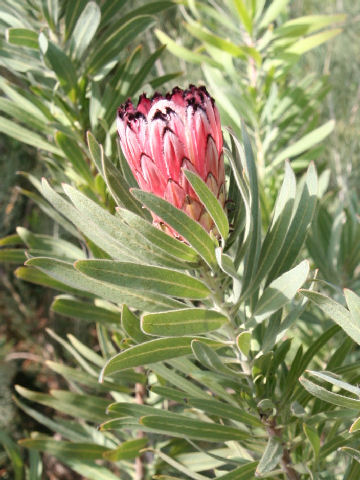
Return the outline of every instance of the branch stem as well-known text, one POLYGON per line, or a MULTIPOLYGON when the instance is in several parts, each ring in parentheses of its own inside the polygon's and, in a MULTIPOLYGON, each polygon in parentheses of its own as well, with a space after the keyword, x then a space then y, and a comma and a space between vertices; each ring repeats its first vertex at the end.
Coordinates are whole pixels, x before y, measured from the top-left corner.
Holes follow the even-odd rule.
MULTIPOLYGON (((300 480, 299 475, 293 467, 292 462, 290 455, 289 449, 284 444, 281 460, 281 467, 286 476, 288 480, 300 480)), ((282 440, 282 429, 276 426, 276 418, 273 418, 267 426, 267 431, 270 437, 277 437, 282 440)))
MULTIPOLYGON (((136 480, 145 480, 144 455, 140 455, 135 458, 135 476, 136 480)), ((146 389, 145 385, 139 382, 135 384, 135 400, 138 405, 143 405, 146 395, 146 389)), ((141 430, 138 434, 138 438, 143 438, 144 434, 141 430)), ((143 373, 143 369, 141 367, 137 369, 138 372, 143 373)))

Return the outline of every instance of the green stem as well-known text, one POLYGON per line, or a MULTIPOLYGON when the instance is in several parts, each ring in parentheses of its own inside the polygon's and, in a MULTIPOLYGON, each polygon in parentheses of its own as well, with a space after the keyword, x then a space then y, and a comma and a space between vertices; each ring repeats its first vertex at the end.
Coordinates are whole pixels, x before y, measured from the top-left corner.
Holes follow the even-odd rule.
POLYGON ((226 316, 234 329, 236 329, 235 319, 231 313, 231 306, 227 305, 224 299, 224 291, 221 286, 221 282, 214 276, 208 271, 203 271, 203 279, 209 288, 211 292, 211 298, 214 304, 218 310, 226 316))

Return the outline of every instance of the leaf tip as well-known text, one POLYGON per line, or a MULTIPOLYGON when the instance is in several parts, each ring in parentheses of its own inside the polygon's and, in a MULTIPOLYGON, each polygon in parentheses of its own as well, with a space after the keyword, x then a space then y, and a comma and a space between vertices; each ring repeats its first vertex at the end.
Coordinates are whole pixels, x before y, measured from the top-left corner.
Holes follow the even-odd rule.
POLYGON ((103 382, 104 384, 105 370, 107 366, 107 362, 101 370, 98 378, 98 383, 102 384, 103 382))
POLYGON ((90 140, 91 136, 93 139, 94 137, 90 130, 87 130, 86 132, 86 136, 88 147, 89 145, 90 140))
POLYGON ((21 391, 25 388, 21 386, 22 385, 16 384, 14 386, 15 391, 20 394, 21 394, 21 391))
POLYGON ((76 270, 81 271, 81 266, 84 261, 80 260, 76 260, 73 262, 73 266, 76 270))

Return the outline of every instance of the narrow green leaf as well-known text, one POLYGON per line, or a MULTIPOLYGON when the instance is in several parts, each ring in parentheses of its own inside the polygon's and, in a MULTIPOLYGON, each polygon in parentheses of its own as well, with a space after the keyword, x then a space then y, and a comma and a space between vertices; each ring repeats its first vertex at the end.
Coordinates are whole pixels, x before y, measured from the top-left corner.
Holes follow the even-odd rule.
POLYGON ((107 324, 119 324, 120 318, 120 311, 119 313, 97 306, 92 303, 86 303, 68 295, 58 295, 54 300, 51 306, 52 311, 66 316, 86 321, 87 322, 97 322, 107 324))
POLYGON ((103 154, 102 148, 100 145, 102 156, 102 169, 106 183, 112 196, 119 207, 124 207, 134 213, 135 213, 141 217, 147 218, 146 213, 139 202, 135 200, 133 196, 129 193, 129 187, 120 171, 114 167, 110 160, 103 154))
POLYGON ((329 30, 326 30, 320 33, 316 34, 303 38, 302 38, 289 47, 286 51, 286 53, 301 55, 318 46, 325 42, 326 42, 333 38, 342 32, 342 29, 333 29, 329 30))
POLYGON ((297 156, 313 147, 324 140, 333 130, 335 126, 335 120, 331 120, 319 127, 302 137, 302 138, 286 148, 277 155, 270 164, 267 169, 267 173, 269 173, 277 166, 285 160, 290 159, 297 156))
MULTIPOLYGON (((292 362, 286 382, 286 387, 282 401, 286 402, 288 398, 294 396, 294 390, 298 382, 298 378, 308 366, 315 356, 317 356, 322 347, 341 330, 337 325, 333 325, 318 337, 310 346, 304 354, 302 352, 303 348, 300 346, 292 362)), ((294 398, 298 398, 296 394, 294 398)), ((296 392, 298 394, 300 390, 296 392)))
POLYGON ((349 384, 348 383, 341 380, 334 374, 324 372, 312 371, 310 370, 306 372, 311 376, 318 378, 338 387, 351 393, 352 393, 357 396, 360 397, 360 388, 354 386, 349 384))
POLYGON ((276 260, 267 278, 267 284, 291 267, 298 256, 301 248, 306 237, 307 231, 312 220, 317 202, 317 190, 318 186, 316 170, 313 164, 310 164, 306 176, 304 185, 300 194, 300 198, 282 247, 279 252, 276 260))
POLYGON ((150 314, 142 316, 141 326, 143 331, 150 335, 165 336, 178 336, 200 334, 216 330, 229 321, 227 317, 217 311, 198 308, 190 308, 177 311, 176 310, 154 314, 150 314))
POLYGON ((29 92, 28 90, 17 87, 15 88, 3 78, 0 77, 0 86, 7 98, 8 98, 15 104, 19 106, 33 116, 37 118, 45 124, 49 121, 53 121, 54 117, 49 107, 46 106, 36 95, 29 92))
MULTIPOLYGON (((47 201, 45 190, 40 187, 40 193, 44 195, 41 196, 31 191, 20 189, 21 193, 29 198, 37 204, 40 209, 48 216, 57 223, 74 237, 80 240, 83 240, 83 238, 77 229, 68 221, 64 218, 66 217, 61 214, 63 213, 62 209, 53 208, 50 201, 47 201), (61 211, 60 214, 57 210, 61 211), (45 196, 46 200, 43 198, 45 196)), ((36 180, 34 183, 30 175, 23 172, 20 173, 31 182, 37 188, 36 180)), ((42 185, 47 184, 46 180, 43 179, 42 185)), ((61 197, 58 195, 59 199, 61 197)))
MULTIPOLYGON (((110 257, 119 259, 120 260, 129 260, 134 259, 134 256, 118 242, 100 228, 101 222, 95 223, 91 215, 82 214, 82 216, 77 209, 60 195, 53 190, 45 179, 43 179, 42 184, 43 195, 53 206, 75 225, 96 245, 101 245, 101 249, 107 253, 110 257)), ((104 215, 109 214, 103 209, 104 215)))
POLYGON ((232 131, 229 130, 232 148, 232 154, 228 155, 228 156, 234 177, 235 182, 242 199, 244 207, 243 222, 243 235, 242 242, 239 242, 237 247, 236 256, 234 260, 235 271, 236 272, 241 260, 245 254, 245 252, 249 243, 250 237, 255 226, 253 223, 251 216, 251 210, 249 189, 244 177, 245 167, 240 158, 240 152, 242 147, 232 131))
POLYGON ((184 170, 184 173, 187 179, 188 180, 209 214, 213 220, 216 226, 224 241, 225 242, 228 237, 229 233, 229 226, 227 217, 223 209, 215 195, 211 191, 203 181, 198 175, 188 170, 184 170))
POLYGON ((326 402, 342 407, 355 409, 359 410, 360 406, 360 400, 355 399, 334 393, 318 385, 303 377, 302 376, 299 380, 302 385, 309 393, 318 398, 326 402))
POLYGON ((252 33, 252 20, 249 14, 249 11, 246 4, 241 0, 234 0, 234 3, 240 19, 248 33, 251 35, 252 33))
POLYGON ((0 442, 10 459, 13 469, 14 476, 14 480, 22 480, 24 472, 24 466, 19 447, 3 430, 0 430, 0 442))
MULTIPOLYGON (((174 359, 169 362, 170 365, 184 375, 190 376, 208 390, 209 390, 220 399, 231 405, 238 407, 238 403, 233 394, 227 390, 228 389, 220 384, 221 380, 226 385, 232 386, 230 388, 237 390, 238 386, 238 382, 241 376, 241 372, 235 377, 227 372, 226 379, 224 372, 220 374, 215 370, 219 361, 215 361, 207 351, 207 355, 203 357, 204 361, 208 360, 206 369, 200 368, 189 358, 184 357, 180 359, 174 359), (214 376, 213 370, 216 372, 214 376)), ((188 384, 185 391, 188 391, 191 395, 202 398, 208 398, 208 394, 202 395, 198 390, 196 394, 188 384)), ((167 380, 171 383, 182 388, 181 383, 177 383, 166 377, 167 380)), ((208 344, 208 341, 204 341, 204 338, 196 338, 203 344, 201 345, 208 344)), ((220 349, 225 345, 218 345, 220 349)))
POLYGON ((311 445, 315 455, 315 457, 317 457, 319 453, 320 449, 320 438, 315 428, 311 427, 311 426, 304 423, 303 425, 303 429, 305 434, 311 445))
MULTIPOLYGON (((168 363, 173 367, 171 369, 162 363, 159 363, 152 366, 152 369, 157 376, 161 379, 166 380, 169 384, 174 386, 180 390, 180 395, 181 393, 183 398, 189 395, 198 398, 208 398, 208 393, 203 390, 192 381, 188 380, 182 375, 176 372, 173 361, 168 363)), ((181 361, 183 363, 184 358, 182 358, 181 361)), ((171 389, 172 391, 175 389, 171 389)))
POLYGON ((88 0, 73 0, 66 4, 65 15, 65 40, 68 40, 72 32, 79 17, 85 8, 88 0))
POLYGON ((93 295, 71 287, 61 282, 54 279, 47 275, 43 272, 31 267, 27 266, 25 267, 20 267, 15 270, 16 277, 24 281, 43 286, 55 289, 62 292, 66 292, 72 294, 79 294, 83 296, 88 296, 93 297, 93 295))
POLYGON ((259 28, 267 28, 270 23, 274 21, 285 8, 289 2, 289 0, 274 0, 269 6, 266 10, 264 16, 263 16, 259 25, 259 28))
POLYGON ((221 360, 217 353, 206 344, 198 339, 194 339, 191 344, 191 347, 196 358, 200 363, 210 370, 217 372, 219 372, 224 375, 239 379, 240 373, 234 371, 225 365, 221 360))
POLYGON ((27 29, 21 28, 10 28, 6 30, 6 39, 8 43, 25 47, 38 50, 39 48, 38 35, 35 31, 27 29))
MULTIPOLYGON (((184 466, 184 464, 179 462, 172 457, 171 457, 160 450, 156 450, 156 453, 162 461, 169 465, 178 472, 180 472, 188 477, 192 480, 206 480, 206 477, 195 472, 192 468, 190 469, 184 466)), ((166 475, 160 475, 158 476, 154 476, 154 480, 156 478, 159 480, 175 480, 174 477, 169 477, 166 475)))
POLYGON ((28 112, 23 106, 16 103, 13 99, 9 99, 5 97, 0 97, 0 110, 4 112, 14 120, 22 124, 26 125, 30 125, 35 130, 45 135, 53 135, 53 130, 46 121, 33 113, 28 112))
MULTIPOLYGON (((174 238, 157 228, 141 217, 128 210, 122 208, 118 208, 116 214, 124 222, 137 231, 152 243, 163 249, 167 253, 186 262, 192 263, 193 268, 199 261, 199 257, 195 251, 188 245, 174 238)), ((187 268, 188 265, 184 263, 184 268, 187 268)))
POLYGON ((180 403, 184 403, 186 399, 186 395, 181 391, 174 388, 155 385, 151 387, 151 392, 152 392, 160 396, 165 399, 168 399, 173 400, 180 403))
POLYGON ((72 457, 86 461, 98 459, 103 459, 103 453, 107 451, 109 448, 93 443, 78 443, 54 440, 53 438, 49 437, 48 438, 34 439, 24 439, 19 441, 20 445, 27 448, 42 451, 61 458, 68 457, 72 457))
POLYGON ((239 299, 241 291, 241 279, 239 275, 235 266, 233 258, 228 255, 223 253, 223 249, 219 247, 215 249, 216 257, 218 264, 222 271, 232 278, 233 282, 233 303, 236 303, 239 299))
POLYGON ((136 94, 142 87, 148 75, 156 61, 158 60, 164 50, 165 46, 162 46, 149 56, 136 74, 135 77, 131 83, 128 93, 129 96, 136 94))
POLYGON ((0 247, 7 246, 12 246, 21 245, 24 243, 18 234, 12 234, 5 237, 0 238, 0 247))
POLYGON ((26 261, 27 258, 24 250, 20 249, 13 249, 7 248, 5 249, 0 249, 0 262, 22 264, 26 261))
POLYGON ((360 297, 354 292, 348 289, 344 289, 344 293, 345 297, 350 313, 350 314, 353 324, 358 325, 360 326, 360 297))
POLYGON ((329 297, 318 292, 307 290, 303 290, 299 291, 313 302, 328 316, 344 330, 354 341, 360 345, 360 319, 353 319, 350 312, 344 307, 329 297))
POLYGON ((0 116, 0 132, 5 134, 16 140, 36 148, 43 150, 62 156, 62 151, 36 133, 6 118, 0 116))
MULTIPOLYGON (((14 401, 19 408, 29 416, 33 418, 38 423, 45 426, 46 428, 63 436, 64 439, 79 442, 86 441, 86 436, 80 433, 75 431, 62 423, 53 420, 49 418, 46 414, 42 414, 37 410, 28 406, 28 402, 26 403, 21 401, 18 397, 14 397, 14 401)), ((40 479, 35 480, 42 480, 41 476, 40 479)))
MULTIPOLYGON (((105 376, 126 369, 172 359, 178 357, 192 354, 191 345, 193 337, 184 337, 179 338, 175 337, 157 339, 149 341, 140 345, 134 346, 116 355, 107 362, 102 371, 101 375, 101 379, 105 376)), ((212 345, 218 345, 216 342, 208 341, 212 345)))
POLYGON ((177 271, 164 268, 125 262, 117 262, 110 260, 80 260, 74 263, 76 269, 82 273, 97 280, 114 285, 131 289, 146 291, 168 295, 180 298, 199 299, 208 297, 210 291, 206 285, 199 280, 188 275, 177 271))
POLYGON ((43 472, 43 468, 42 459, 40 455, 37 451, 33 450, 32 449, 29 453, 29 480, 41 480, 42 478, 43 472))
POLYGON ((155 90, 164 84, 173 80, 183 75, 183 71, 179 71, 177 72, 176 72, 160 76, 157 77, 149 81, 149 83, 153 89, 154 90, 155 90))
POLYGON ((104 381, 101 385, 98 381, 98 377, 93 376, 86 372, 77 368, 66 367, 64 364, 50 361, 46 361, 46 366, 50 369, 63 377, 68 382, 70 381, 85 387, 90 388, 94 391, 106 393, 110 392, 131 393, 131 389, 125 385, 131 384, 135 381, 145 381, 142 375, 137 376, 133 371, 131 378, 125 375, 120 378, 118 378, 114 381, 104 381))
POLYGON ((93 242, 97 245, 112 258, 122 261, 132 261, 136 263, 140 258, 145 262, 153 263, 156 262, 177 267, 179 262, 174 263, 175 259, 166 255, 163 251, 148 243, 134 230, 127 227, 120 222, 119 219, 112 215, 87 197, 70 186, 63 187, 76 205, 77 209, 51 188, 46 180, 43 180, 43 193, 50 203, 71 221, 75 225, 93 242))
POLYGON ((246 357, 249 355, 251 347, 251 332, 247 331, 245 331, 240 333, 237 337, 236 342, 241 353, 246 357))
POLYGON ((235 57, 238 57, 243 59, 247 59, 248 55, 252 57, 259 63, 261 62, 261 57, 259 53, 253 48, 243 45, 240 46, 228 40, 216 35, 207 29, 203 27, 200 23, 196 22, 192 22, 185 25, 187 29, 194 37, 199 39, 213 47, 214 47, 235 57))
POLYGON ((60 9, 59 2, 58 0, 40 0, 41 10, 49 25, 52 31, 55 33, 57 29, 60 9))
POLYGON ((143 333, 140 327, 140 319, 133 313, 129 309, 126 305, 123 305, 121 317, 121 324, 127 335, 138 343, 142 343, 152 339, 151 337, 143 333))
POLYGON ((265 289, 257 304, 253 315, 257 323, 261 323, 263 321, 275 312, 291 301, 297 292, 306 280, 309 272, 309 264, 306 260, 287 272, 284 273, 276 279, 267 287, 265 289))
POLYGON ((58 131, 55 135, 56 142, 66 157, 72 165, 75 171, 82 177, 84 181, 90 185, 93 185, 94 178, 92 174, 86 161, 84 153, 79 146, 76 141, 71 138, 67 135, 62 132, 58 131))
POLYGON ((353 433, 359 430, 360 430, 360 417, 356 419, 351 426, 349 430, 350 433, 353 433))
POLYGON ((190 438, 200 440, 204 440, 208 442, 215 442, 235 440, 236 441, 245 441, 249 435, 235 428, 213 423, 209 423, 198 420, 190 419, 183 416, 178 418, 167 418, 165 423, 163 416, 145 416, 140 419, 141 424, 154 430, 160 433, 164 433, 179 438, 190 438))
POLYGON ((177 477, 166 475, 154 475, 153 478, 155 480, 179 480, 179 477, 177 477))
POLYGON ((283 183, 277 198, 272 219, 271 224, 263 242, 259 258, 259 264, 248 291, 244 292, 244 296, 253 292, 259 285, 274 264, 278 255, 286 240, 286 233, 289 227, 296 193, 296 181, 294 173, 289 163, 285 162, 285 173, 283 183))
POLYGON ((70 259, 72 260, 86 258, 86 256, 83 250, 72 243, 60 238, 55 238, 49 235, 39 234, 35 234, 22 227, 17 227, 17 232, 27 247, 39 250, 46 251, 50 254, 56 254, 63 257, 64 259, 70 259))
POLYGON ((133 189, 132 192, 135 197, 172 227, 189 242, 195 250, 199 253, 210 266, 216 265, 215 250, 215 245, 213 241, 200 224, 193 220, 185 213, 161 198, 153 194, 136 189, 133 189))
POLYGON ((92 55, 88 59, 88 73, 92 75, 98 72, 101 67, 117 58, 119 53, 126 48, 128 44, 134 40, 140 32, 143 33, 154 24, 154 18, 149 15, 139 15, 129 19, 126 23, 122 25, 112 33, 107 32, 105 39, 99 44, 99 48, 95 49, 92 55))
POLYGON ((262 426, 261 420, 257 417, 235 406, 228 403, 224 403, 214 399, 213 398, 209 399, 198 398, 188 397, 188 395, 185 399, 183 394, 181 400, 177 399, 175 400, 184 402, 195 408, 203 410, 206 414, 210 415, 214 415, 219 417, 240 422, 246 425, 258 427, 262 426))
POLYGON ((119 11, 125 5, 128 0, 118 0, 115 5, 113 1, 114 0, 105 0, 101 5, 101 25, 102 27, 109 23, 119 11))
POLYGON ((344 452, 357 462, 360 463, 360 451, 355 449, 351 447, 340 447, 340 451, 344 452))
POLYGON ((80 15, 77 21, 73 32, 71 38, 71 47, 75 57, 80 60, 82 56, 92 40, 95 34, 100 23, 101 14, 100 7, 93 1, 89 1, 86 5, 84 9, 80 15))
POLYGON ((246 170, 249 181, 250 206, 251 220, 252 228, 249 227, 249 244, 252 248, 248 248, 245 256, 244 265, 243 290, 247 288, 251 281, 257 267, 261 243, 261 221, 259 199, 259 191, 256 167, 250 139, 244 124, 242 122, 242 134, 245 152, 245 158, 243 161, 243 168, 246 170))
POLYGON ((165 45, 170 52, 174 55, 186 61, 191 63, 195 63, 199 64, 206 63, 223 71, 223 66, 218 62, 209 57, 190 50, 184 47, 177 43, 173 40, 166 34, 160 30, 156 29, 155 34, 160 42, 165 45))
POLYGON ((110 469, 97 465, 93 463, 84 462, 83 460, 79 460, 74 457, 70 457, 68 458, 64 458, 63 460, 70 468, 76 472, 82 477, 88 480, 119 480, 118 474, 114 474, 110 469))
POLYGON ((256 469, 255 476, 261 476, 274 470, 278 464, 281 458, 283 452, 283 448, 279 438, 274 437, 270 437, 265 450, 256 469))
POLYGON ((48 60, 60 83, 67 91, 77 87, 77 76, 75 68, 72 62, 68 56, 57 46, 53 43, 47 39, 44 33, 40 33, 39 37, 39 41, 40 49, 45 58, 48 60))
POLYGON ((114 450, 109 450, 103 453, 103 458, 107 460, 112 462, 116 462, 122 460, 131 460, 135 458, 140 455, 140 450, 146 446, 148 442, 148 438, 138 438, 140 439, 129 440, 122 443, 114 450))
POLYGON ((257 466, 259 462, 252 462, 241 466, 222 476, 218 477, 219 480, 250 480, 254 474, 257 466))
POLYGON ((161 416, 168 418, 175 418, 182 417, 180 413, 174 413, 168 410, 165 410, 161 408, 157 408, 146 405, 138 404, 130 402, 119 402, 111 404, 108 408, 108 411, 115 416, 124 417, 133 417, 139 419, 144 416, 148 415, 152 415, 161 416))
POLYGON ((86 135, 87 139, 87 143, 89 150, 91 158, 99 173, 104 177, 104 174, 102 168, 102 158, 104 154, 103 151, 102 147, 96 140, 93 134, 89 131, 88 131, 86 135))
POLYGON ((72 416, 77 419, 80 418, 95 423, 104 421, 107 419, 106 412, 107 407, 111 402, 103 398, 87 394, 77 394, 67 391, 53 390, 50 395, 30 390, 18 385, 15 388, 18 393, 23 397, 29 400, 57 410, 67 415, 72 416))
POLYGON ((283 23, 280 27, 275 30, 275 36, 301 35, 307 33, 308 34, 332 25, 336 23, 343 23, 346 19, 346 15, 342 14, 338 14, 334 15, 309 15, 295 18, 287 21, 283 23))

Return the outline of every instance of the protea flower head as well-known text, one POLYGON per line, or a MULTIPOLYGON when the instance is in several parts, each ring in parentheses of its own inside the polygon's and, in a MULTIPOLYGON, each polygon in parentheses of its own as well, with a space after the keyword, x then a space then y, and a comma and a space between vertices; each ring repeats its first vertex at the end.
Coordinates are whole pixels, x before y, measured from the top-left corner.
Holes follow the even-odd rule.
MULTIPOLYGON (((223 208, 225 203, 225 180, 222 135, 219 114, 214 102, 204 87, 196 87, 191 85, 185 91, 177 87, 164 96, 157 93, 150 99, 144 94, 140 96, 137 108, 133 105, 130 99, 118 109, 117 125, 122 150, 141 189, 151 192, 173 204, 202 225, 207 232, 211 231, 214 227, 212 220, 184 175, 183 169, 188 169, 200 176, 218 199, 223 208)), ((153 214, 154 224, 176 237, 180 237, 172 228, 162 222, 160 218, 153 214)))

